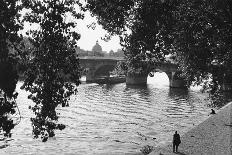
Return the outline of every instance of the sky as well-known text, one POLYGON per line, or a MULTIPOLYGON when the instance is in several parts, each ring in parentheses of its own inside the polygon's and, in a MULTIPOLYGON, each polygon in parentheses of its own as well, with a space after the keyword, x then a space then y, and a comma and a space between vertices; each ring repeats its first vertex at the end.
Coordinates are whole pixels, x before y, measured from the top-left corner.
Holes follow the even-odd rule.
POLYGON ((97 40, 100 45, 101 45, 103 51, 109 52, 110 50, 117 51, 117 49, 121 49, 119 38, 118 36, 114 36, 107 42, 101 39, 101 38, 105 36, 106 32, 102 27, 101 25, 97 24, 96 23, 96 28, 93 30, 92 28, 88 28, 87 25, 91 24, 93 22, 97 22, 96 18, 95 17, 91 17, 90 13, 85 13, 85 17, 84 20, 80 20, 78 21, 76 30, 81 34, 81 37, 77 44, 79 45, 81 49, 88 50, 92 50, 92 48, 96 43, 97 40))
MULTIPOLYGON (((96 43, 97 40, 100 45, 101 45, 103 51, 110 52, 108 51, 112 50, 115 52, 119 49, 121 49, 119 38, 119 36, 114 36, 108 41, 107 42, 101 39, 101 38, 105 36, 106 32, 102 27, 101 25, 97 24, 97 21, 96 18, 91 16, 89 12, 86 12, 85 14, 85 18, 82 20, 78 20, 77 22, 77 26, 75 29, 75 31, 79 32, 81 34, 81 38, 78 40, 77 45, 82 49, 91 51, 93 47, 96 43), (95 29, 89 28, 86 26, 92 23, 93 22, 95 22, 96 23, 96 27, 95 29)), ((25 22, 24 25, 24 29, 21 34, 25 34, 26 31, 30 29, 36 29, 37 26, 32 24, 30 27, 30 24, 25 22)), ((21 13, 24 14, 25 14, 26 10, 21 13)))

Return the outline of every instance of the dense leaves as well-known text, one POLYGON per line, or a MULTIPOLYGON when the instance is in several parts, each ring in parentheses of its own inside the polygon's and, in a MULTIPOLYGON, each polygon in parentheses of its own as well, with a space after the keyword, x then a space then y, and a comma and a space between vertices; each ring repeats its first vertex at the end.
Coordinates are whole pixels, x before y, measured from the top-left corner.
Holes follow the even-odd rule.
POLYGON ((99 22, 111 35, 116 34, 120 35, 121 40, 121 44, 124 48, 124 52, 126 57, 127 63, 127 73, 131 73, 138 72, 142 74, 149 72, 151 67, 154 67, 155 62, 164 61, 166 56, 170 53, 164 45, 164 41, 163 37, 169 32, 172 24, 172 12, 175 7, 175 2, 169 1, 153 0, 143 1, 145 0, 125 1, 118 0, 110 1, 102 1, 88 0, 88 7, 92 14, 97 16, 99 22))
POLYGON ((111 34, 122 34, 126 29, 129 25, 130 23, 131 14, 133 17, 133 13, 132 15, 134 5, 137 3, 137 0, 125 0, 127 1, 115 0, 111 1, 107 0, 87 0, 88 8, 92 13, 93 15, 97 15, 98 23, 102 25, 104 29, 108 30, 111 34))
POLYGON ((191 81, 195 81, 201 83, 205 79, 212 75, 214 86, 217 82, 220 86, 224 82, 226 82, 227 78, 231 73, 231 51, 232 31, 231 27, 232 23, 231 19, 232 17, 232 4, 230 0, 220 1, 216 0, 210 1, 196 1, 198 0, 190 1, 182 1, 175 12, 175 17, 176 23, 172 32, 173 36, 173 47, 186 78, 191 85, 191 81))
POLYGON ((35 117, 31 119, 35 138, 41 137, 45 142, 48 137, 52 137, 55 135, 54 130, 57 129, 63 130, 65 126, 58 123, 58 115, 56 111, 57 106, 59 105, 64 107, 68 105, 68 101, 71 95, 77 92, 77 87, 80 83, 79 62, 75 54, 74 46, 76 42, 81 36, 72 30, 75 25, 74 19, 79 19, 83 18, 83 14, 76 12, 81 10, 74 9, 80 4, 73 0, 65 0, 37 1, 23 0, 23 5, 29 10, 24 19, 25 21, 37 24, 39 28, 36 30, 32 30, 28 33, 31 37, 31 41, 34 48, 31 54, 30 59, 27 65, 28 70, 25 74, 26 79, 22 88, 23 88, 32 94, 27 97, 32 100, 35 104, 31 109, 34 111, 35 117))
POLYGON ((171 54, 172 56, 179 65, 182 72, 181 76, 187 80, 189 87, 194 81, 197 85, 203 83, 211 88, 211 93, 218 92, 216 89, 221 89, 225 83, 231 83, 231 57, 232 25, 231 21, 232 17, 232 2, 229 0, 220 1, 220 0, 161 0, 136 0, 126 4, 120 0, 108 1, 106 0, 101 3, 94 0, 88 0, 89 6, 89 10, 98 17, 99 22, 111 35, 116 33, 120 35, 127 61, 127 69, 133 71, 138 70, 143 71, 148 68, 150 64, 165 60, 166 56, 171 54), (207 80, 211 83, 206 83, 207 80))
POLYGON ((12 115, 16 112, 15 110, 16 106, 15 98, 17 97, 17 93, 15 93, 16 84, 18 80, 18 77, 16 69, 17 58, 17 54, 15 46, 21 40, 17 33, 21 26, 18 20, 19 16, 18 11, 19 13, 20 8, 17 1, 7 0, 3 0, 5 1, 0 1, 0 132, 3 132, 5 137, 10 137, 11 135, 10 130, 15 127, 15 122, 11 119, 10 115, 12 115))
POLYGON ((174 13, 175 24, 172 31, 171 35, 173 39, 172 47, 178 62, 179 62, 181 69, 183 73, 182 76, 187 80, 189 85, 193 82, 196 84, 203 84, 205 89, 210 89, 211 97, 213 105, 218 105, 218 102, 224 102, 222 91, 231 89, 231 85, 232 81, 231 78, 232 72, 231 68, 232 64, 231 62, 232 54, 232 10, 232 2, 229 0, 219 1, 221 0, 207 0, 203 1, 195 0, 188 0, 186 1, 180 1, 174 13))

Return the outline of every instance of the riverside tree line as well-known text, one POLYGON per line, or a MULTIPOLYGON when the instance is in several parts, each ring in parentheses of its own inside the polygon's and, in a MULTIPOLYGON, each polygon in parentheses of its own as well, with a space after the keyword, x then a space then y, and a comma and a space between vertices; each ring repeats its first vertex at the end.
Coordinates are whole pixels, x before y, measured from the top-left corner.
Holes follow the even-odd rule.
POLYGON ((189 87, 192 84, 203 84, 205 88, 209 89, 213 103, 216 103, 223 83, 232 83, 231 75, 232 71, 232 0, 113 0, 14 0, 0 0, 0 92, 2 97, 0 99, 0 130, 6 138, 11 136, 11 130, 16 124, 9 116, 9 114, 15 114, 17 109, 17 104, 15 100, 17 97, 15 90, 18 79, 17 64, 22 63, 27 67, 24 73, 24 83, 21 88, 30 92, 28 98, 32 100, 35 104, 29 108, 36 114, 31 119, 33 130, 33 134, 35 138, 42 137, 43 141, 46 141, 47 137, 54 137, 56 129, 62 130, 66 126, 58 123, 58 115, 56 111, 57 106, 67 106, 69 98, 72 94, 77 93, 77 87, 80 83, 80 68, 78 58, 75 53, 76 43, 81 36, 73 30, 76 26, 78 19, 84 19, 84 13, 89 10, 93 16, 96 16, 98 21, 108 33, 104 39, 110 39, 111 35, 120 35, 120 44, 122 45, 126 61, 121 67, 126 73, 142 72, 152 64, 159 62, 165 61, 166 56, 171 56, 175 62, 179 65, 180 76, 186 80, 189 87), (22 41, 23 37, 18 33, 23 27, 24 22, 38 25, 37 29, 28 30, 27 34, 34 48, 28 48, 22 41), (26 14, 22 17, 21 12, 26 10, 26 14))

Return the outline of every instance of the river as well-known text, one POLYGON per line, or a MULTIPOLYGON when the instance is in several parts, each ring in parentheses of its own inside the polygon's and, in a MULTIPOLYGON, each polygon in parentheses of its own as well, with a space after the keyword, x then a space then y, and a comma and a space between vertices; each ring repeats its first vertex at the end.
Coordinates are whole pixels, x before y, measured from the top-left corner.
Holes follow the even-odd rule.
POLYGON ((0 154, 59 154, 95 155, 116 155, 133 154, 140 151, 141 148, 146 145, 157 146, 161 146, 172 140, 172 134, 177 130, 181 135, 204 120, 209 117, 210 109, 207 105, 209 101, 205 99, 209 95, 201 93, 197 90, 169 89, 167 76, 158 72, 154 77, 148 79, 148 85, 145 87, 128 86, 124 83, 111 85, 88 84, 84 83, 79 86, 79 91, 77 95, 72 96, 69 107, 62 108, 58 108, 60 115, 60 122, 66 124, 66 128, 62 131, 57 131, 55 137, 50 139, 44 143, 39 139, 33 139, 30 118, 33 114, 27 107, 33 104, 27 97, 28 93, 19 89, 22 82, 18 82, 17 89, 19 95, 17 101, 22 117, 21 123, 12 130, 12 138, 6 142, 0 141, 0 154))

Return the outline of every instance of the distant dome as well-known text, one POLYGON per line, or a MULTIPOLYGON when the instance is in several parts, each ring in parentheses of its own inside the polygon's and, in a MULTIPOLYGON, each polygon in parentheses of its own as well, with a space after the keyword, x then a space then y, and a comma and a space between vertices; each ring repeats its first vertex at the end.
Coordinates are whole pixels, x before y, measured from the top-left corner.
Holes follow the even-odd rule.
POLYGON ((99 44, 97 40, 96 43, 93 47, 92 50, 92 52, 102 52, 102 48, 99 44))

